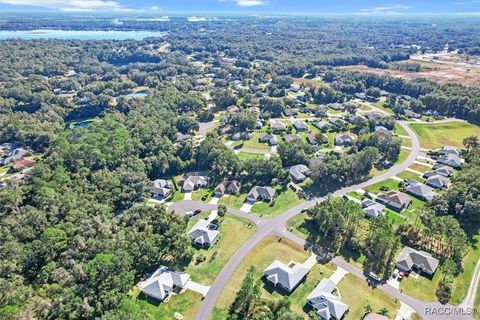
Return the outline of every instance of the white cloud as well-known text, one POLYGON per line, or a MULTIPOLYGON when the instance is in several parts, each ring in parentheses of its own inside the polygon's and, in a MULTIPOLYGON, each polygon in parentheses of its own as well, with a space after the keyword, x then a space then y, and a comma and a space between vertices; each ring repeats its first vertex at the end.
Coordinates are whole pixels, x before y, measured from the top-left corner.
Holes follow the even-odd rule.
POLYGON ((399 13, 402 11, 410 9, 412 7, 401 5, 396 5, 394 6, 380 6, 372 8, 361 9, 359 12, 361 13, 368 14, 392 14, 399 13))
POLYGON ((66 11, 83 11, 106 10, 125 11, 129 11, 129 9, 121 5, 119 2, 110 0, 69 0, 71 1, 63 0, 0 0, 0 3, 12 5, 23 6, 35 6, 66 11))
POLYGON ((235 0, 236 4, 243 7, 256 6, 258 6, 266 4, 266 1, 262 0, 235 0))

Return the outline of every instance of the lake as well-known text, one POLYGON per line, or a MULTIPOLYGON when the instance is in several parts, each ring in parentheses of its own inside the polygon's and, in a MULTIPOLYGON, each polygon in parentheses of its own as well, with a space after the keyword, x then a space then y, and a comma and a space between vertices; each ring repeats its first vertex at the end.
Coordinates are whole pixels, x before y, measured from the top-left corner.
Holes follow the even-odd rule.
POLYGON ((0 40, 15 39, 33 40, 38 39, 76 40, 127 40, 125 39, 141 40, 150 37, 163 37, 166 33, 162 32, 148 31, 112 31, 90 30, 52 30, 42 29, 40 30, 19 30, 15 31, 5 30, 0 30, 0 40))

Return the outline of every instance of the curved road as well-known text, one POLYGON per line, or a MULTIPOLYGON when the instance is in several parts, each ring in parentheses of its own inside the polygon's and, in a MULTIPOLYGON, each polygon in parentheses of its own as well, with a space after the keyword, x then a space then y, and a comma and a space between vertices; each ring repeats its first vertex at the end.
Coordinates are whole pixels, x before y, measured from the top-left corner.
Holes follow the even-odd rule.
MULTIPOLYGON (((216 302, 231 276, 245 257, 261 240, 270 235, 276 235, 284 237, 301 246, 305 247, 305 240, 287 231, 286 224, 289 219, 301 213, 302 209, 313 207, 318 202, 323 201, 326 197, 319 197, 302 203, 287 210, 278 216, 270 218, 262 218, 234 209, 228 209, 228 212, 251 221, 257 225, 257 230, 235 253, 225 265, 217 276, 195 316, 195 320, 207 320, 212 312, 216 302)), ((459 312, 459 307, 448 305, 442 305, 437 302, 425 302, 411 297, 388 285, 380 285, 378 289, 412 307, 425 320, 444 320, 471 319, 472 317, 464 314, 456 315, 440 315, 434 311, 443 312, 447 309, 454 312, 459 312)), ((403 163, 393 166, 387 171, 364 182, 343 188, 333 193, 336 196, 341 196, 353 191, 360 189, 395 176, 409 167, 416 159, 420 151, 419 141, 413 130, 409 128, 407 122, 397 121, 399 125, 403 127, 411 139, 412 146, 409 156, 403 163)), ((216 205, 203 203, 189 200, 175 203, 169 209, 182 214, 193 209, 211 210, 216 209, 216 205)), ((366 280, 362 270, 339 257, 335 257, 332 262, 348 271, 356 277, 366 280)), ((470 292, 476 291, 476 285, 473 278, 470 292)), ((476 268, 475 279, 480 276, 480 268, 476 268)), ((373 107, 377 111, 382 112, 384 111, 373 107)), ((472 298, 464 300, 470 302, 472 298)), ((465 308, 470 305, 461 305, 465 308)))

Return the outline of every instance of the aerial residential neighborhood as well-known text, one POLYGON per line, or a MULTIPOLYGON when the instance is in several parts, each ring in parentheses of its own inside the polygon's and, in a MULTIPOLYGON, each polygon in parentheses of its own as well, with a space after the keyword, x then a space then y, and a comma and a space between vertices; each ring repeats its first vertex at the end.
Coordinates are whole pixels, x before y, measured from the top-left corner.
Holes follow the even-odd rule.
POLYGON ((0 320, 44 319, 209 320, 474 320, 480 307, 480 31, 477 1, 409 1, 400 3, 342 0, 337 2, 313 1, 125 1, 0 1, 0 252, 0 320))

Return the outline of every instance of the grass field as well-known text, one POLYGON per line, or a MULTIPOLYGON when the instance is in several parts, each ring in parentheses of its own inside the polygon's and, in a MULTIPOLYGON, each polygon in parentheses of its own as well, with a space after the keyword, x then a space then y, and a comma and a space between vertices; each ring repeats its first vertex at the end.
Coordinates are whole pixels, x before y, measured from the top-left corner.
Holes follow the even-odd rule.
MULTIPOLYGON (((236 293, 240 287, 248 268, 253 265, 255 266, 260 277, 263 270, 276 259, 286 263, 293 261, 300 263, 304 262, 310 255, 302 248, 285 240, 279 241, 278 237, 269 237, 262 240, 244 259, 234 273, 223 290, 218 301, 211 319, 226 319, 226 311, 228 307, 233 301, 236 293)), ((311 270, 304 283, 297 287, 293 293, 288 296, 291 301, 291 309, 300 316, 307 317, 302 308, 306 305, 306 298, 308 295, 322 278, 330 276, 336 268, 331 264, 327 264, 323 265, 317 264, 311 270)), ((269 286, 264 285, 261 290, 261 296, 266 299, 271 300, 278 300, 284 298, 281 294, 269 286)))
POLYGON ((190 275, 193 280, 205 285, 210 285, 226 263, 236 251, 246 240, 252 236, 255 231, 255 225, 250 222, 229 214, 227 214, 220 226, 221 238, 215 245, 208 249, 195 249, 194 257, 186 270, 190 275), (197 264, 194 259, 199 256, 205 257, 204 261, 197 264))
POLYGON ((446 122, 448 123, 432 124, 422 124, 414 123, 410 125, 417 135, 420 141, 421 148, 432 149, 436 149, 445 145, 457 147, 462 147, 462 142, 464 138, 473 135, 480 136, 480 129, 478 126, 464 122, 446 122))
POLYGON ((386 187, 390 190, 394 190, 398 189, 398 186, 399 182, 393 179, 389 179, 382 181, 369 186, 365 188, 364 189, 369 192, 376 194, 384 192, 380 190, 380 188, 385 187, 386 187))
POLYGON ((264 143, 260 143, 259 140, 260 136, 261 136, 265 133, 258 132, 254 132, 253 131, 252 136, 249 140, 243 141, 243 147, 253 149, 264 150, 270 150, 270 146, 264 143))
POLYGON ((245 201, 247 194, 240 194, 236 195, 226 195, 221 198, 220 197, 219 203, 224 205, 230 208, 234 208, 238 209, 242 206, 245 201))
POLYGON ((192 192, 192 200, 199 201, 203 201, 208 202, 212 199, 213 195, 213 192, 209 189, 203 188, 196 191, 192 192), (205 198, 205 200, 202 200, 202 198, 205 198))
POLYGON ((396 312, 401 303, 395 301, 395 299, 385 294, 379 290, 368 286, 366 282, 356 277, 351 274, 347 274, 343 280, 339 283, 338 288, 342 298, 341 300, 349 306, 349 310, 344 319, 347 320, 357 320, 363 318, 365 311, 365 305, 370 304, 374 312, 379 312, 381 308, 386 308, 388 310, 388 314, 391 319, 395 318, 396 312))
POLYGON ((264 154, 256 153, 252 153, 240 151, 237 155, 240 159, 246 160, 251 159, 262 159, 266 156, 264 154))
POLYGON ((272 206, 268 203, 264 202, 258 202, 253 205, 251 209, 252 213, 259 216, 264 216, 268 217, 275 216, 296 205, 302 202, 303 200, 299 198, 295 192, 288 188, 287 190, 277 195, 272 206))
POLYGON ((395 133, 399 135, 408 136, 408 134, 405 129, 396 123, 395 122, 394 129, 395 133))
POLYGON ((394 112, 390 109, 386 107, 385 106, 386 103, 382 101, 380 101, 374 104, 374 105, 378 108, 382 110, 390 115, 394 115, 394 112))
POLYGON ((188 290, 178 295, 172 295, 168 301, 159 303, 157 302, 149 302, 141 295, 139 289, 135 288, 131 295, 133 300, 139 305, 142 310, 146 311, 150 319, 154 320, 167 319, 175 319, 175 314, 178 313, 183 315, 184 319, 193 319, 195 314, 201 303, 202 296, 198 293, 188 290))
POLYGON ((415 279, 411 276, 406 277, 401 281, 400 285, 400 289, 405 293, 421 300, 426 301, 438 301, 435 292, 438 286, 438 284, 442 276, 441 268, 438 268, 434 275, 435 276, 431 279, 423 276, 419 276, 418 279, 415 279))
MULTIPOLYGON (((469 251, 462 261, 463 272, 458 275, 455 280, 451 301, 453 304, 457 304, 461 303, 466 294, 477 263, 480 258, 480 245, 478 245, 478 241, 480 241, 480 235, 476 234, 473 238, 473 245, 471 246, 469 251)), ((480 306, 477 302, 480 302, 479 292, 477 292, 476 301, 476 306, 480 306)))
POLYGON ((413 173, 409 171, 404 171, 399 174, 397 174, 397 178, 398 177, 402 179, 412 179, 420 182, 423 183, 425 182, 425 179, 424 179, 417 174, 413 173))
POLYGON ((409 168, 417 171, 425 173, 426 172, 431 170, 432 169, 428 166, 416 163, 412 163, 409 168))
POLYGON ((404 162, 408 157, 410 153, 410 150, 407 150, 402 148, 400 152, 399 156, 396 162, 396 164, 400 164, 404 162))

